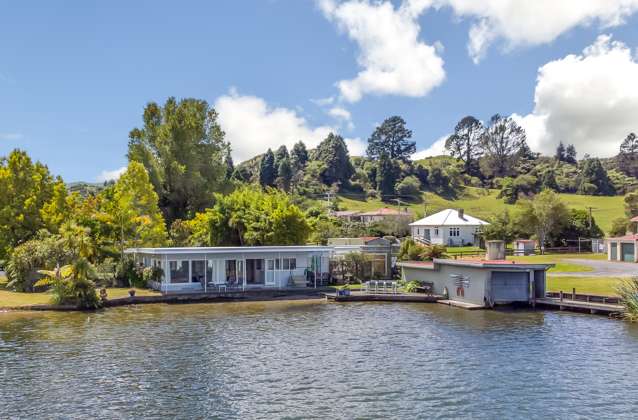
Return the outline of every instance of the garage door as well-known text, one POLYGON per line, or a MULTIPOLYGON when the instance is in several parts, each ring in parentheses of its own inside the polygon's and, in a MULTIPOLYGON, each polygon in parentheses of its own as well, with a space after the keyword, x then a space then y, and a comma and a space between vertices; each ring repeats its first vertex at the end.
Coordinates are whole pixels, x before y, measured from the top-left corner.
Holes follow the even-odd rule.
POLYGON ((622 245, 621 243, 622 256, 622 260, 624 261, 633 262, 634 260, 634 244, 632 243, 623 243, 622 245))
POLYGON ((491 294, 494 302, 528 301, 529 291, 529 274, 525 272, 493 272, 491 280, 491 294))

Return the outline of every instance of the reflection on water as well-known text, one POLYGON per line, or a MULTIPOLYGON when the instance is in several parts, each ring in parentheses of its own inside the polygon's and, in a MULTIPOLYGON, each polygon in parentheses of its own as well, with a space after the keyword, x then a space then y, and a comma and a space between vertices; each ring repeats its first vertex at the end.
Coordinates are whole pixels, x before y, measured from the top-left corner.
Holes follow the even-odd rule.
POLYGON ((96 313, 0 313, 0 418, 23 418, 211 418, 309 418, 391 417, 396 418, 496 418, 541 417, 630 418, 638 410, 636 367, 638 360, 638 328, 629 324, 588 315, 535 311, 469 311, 431 304, 329 304, 317 301, 180 305, 150 305, 112 309, 96 313))

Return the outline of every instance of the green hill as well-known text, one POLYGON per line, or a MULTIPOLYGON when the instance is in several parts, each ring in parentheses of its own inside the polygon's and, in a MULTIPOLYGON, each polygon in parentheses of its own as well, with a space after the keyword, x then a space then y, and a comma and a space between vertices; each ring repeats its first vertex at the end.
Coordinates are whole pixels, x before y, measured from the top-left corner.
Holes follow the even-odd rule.
MULTIPOLYGON (((514 209, 515 205, 505 204, 502 199, 497 198, 498 190, 486 190, 478 188, 467 187, 457 200, 449 200, 429 192, 423 193, 423 198, 421 202, 408 204, 408 207, 417 215, 431 214, 446 208, 463 208, 469 214, 481 218, 488 218, 494 214, 506 208, 514 209)), ((585 209, 591 205, 592 213, 597 223, 605 232, 609 231, 613 219, 624 216, 623 196, 594 196, 571 194, 559 194, 562 200, 571 208, 585 209)), ((343 209, 367 211, 390 205, 377 199, 365 199, 363 195, 351 194, 340 194, 339 199, 339 207, 343 209)))

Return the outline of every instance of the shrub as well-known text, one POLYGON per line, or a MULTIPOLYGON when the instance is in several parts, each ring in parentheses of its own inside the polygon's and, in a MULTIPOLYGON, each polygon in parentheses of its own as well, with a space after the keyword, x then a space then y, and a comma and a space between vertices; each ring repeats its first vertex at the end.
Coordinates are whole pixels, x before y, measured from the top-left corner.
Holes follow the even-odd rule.
POLYGON ((434 259, 442 259, 447 258, 446 248, 440 245, 431 245, 429 246, 425 246, 423 251, 420 255, 421 260, 426 261, 431 261, 434 259))
POLYGON ((622 301, 625 308, 624 318, 630 321, 634 322, 638 321, 638 277, 634 277, 630 279, 625 279, 621 281, 616 290, 622 301))
POLYGON ((406 176, 403 180, 399 182, 395 185, 395 189, 399 195, 408 196, 418 196, 420 192, 421 183, 417 177, 413 176, 406 176))
POLYGON ((154 266, 156 267, 148 267, 144 268, 142 276, 145 286, 147 286, 151 282, 156 282, 160 281, 163 275, 163 271, 160 267, 154 266))

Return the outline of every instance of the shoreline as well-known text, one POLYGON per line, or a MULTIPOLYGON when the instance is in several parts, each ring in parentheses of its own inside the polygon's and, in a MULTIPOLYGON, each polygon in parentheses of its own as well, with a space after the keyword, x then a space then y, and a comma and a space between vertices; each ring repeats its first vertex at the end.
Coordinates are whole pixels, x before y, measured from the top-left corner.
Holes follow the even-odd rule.
MULTIPOLYGON (((328 292, 335 292, 336 288, 330 287, 314 289, 285 289, 267 290, 263 289, 220 293, 182 293, 148 296, 139 296, 108 299, 102 308, 96 310, 123 306, 149 304, 178 304, 209 303, 271 301, 283 301, 287 300, 294 301, 298 300, 325 299, 324 294, 328 292)), ((31 305, 8 307, 0 307, 0 312, 32 312, 44 311, 67 312, 75 311, 84 312, 89 312, 94 310, 81 309, 75 306, 69 305, 37 304, 31 305)))

